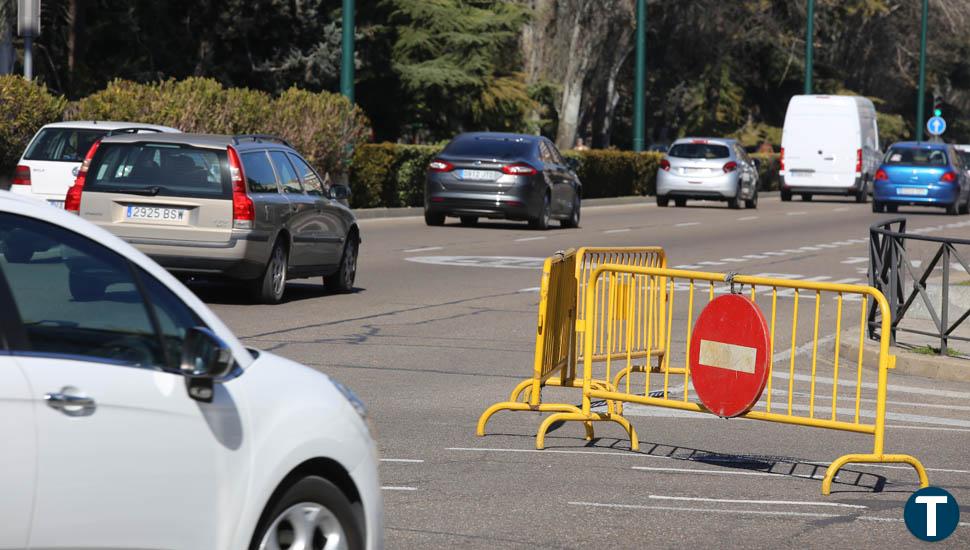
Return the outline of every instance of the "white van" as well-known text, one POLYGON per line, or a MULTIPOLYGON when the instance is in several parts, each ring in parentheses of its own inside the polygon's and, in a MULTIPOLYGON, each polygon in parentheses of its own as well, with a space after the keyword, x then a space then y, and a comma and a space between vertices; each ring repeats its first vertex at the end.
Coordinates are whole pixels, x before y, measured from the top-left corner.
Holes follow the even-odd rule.
POLYGON ((63 208, 67 191, 73 183, 84 157, 93 143, 111 133, 156 132, 180 132, 174 128, 156 125, 127 122, 105 121, 69 121, 49 124, 42 127, 31 140, 16 167, 10 191, 43 200, 54 206, 63 208))
POLYGON ((790 201, 793 195, 800 194, 803 200, 809 200, 816 194, 855 196, 856 202, 866 202, 872 187, 873 176, 881 160, 876 112, 871 100, 858 96, 796 95, 790 101, 784 123, 780 164, 781 195, 782 201, 790 201))

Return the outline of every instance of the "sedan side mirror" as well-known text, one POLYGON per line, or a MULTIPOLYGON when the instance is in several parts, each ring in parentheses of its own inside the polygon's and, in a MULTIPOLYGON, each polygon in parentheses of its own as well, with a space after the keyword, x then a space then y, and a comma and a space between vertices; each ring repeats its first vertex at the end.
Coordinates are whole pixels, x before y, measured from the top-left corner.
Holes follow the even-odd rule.
POLYGON ((226 343, 207 327, 193 327, 186 332, 183 342, 181 355, 180 368, 181 373, 186 377, 189 395, 194 399, 205 402, 211 402, 213 395, 213 385, 214 381, 220 381, 230 374, 234 366, 234 360, 230 349, 226 343))
POLYGON ((580 163, 579 159, 572 157, 566 157, 565 162, 568 169, 574 172, 578 172, 580 167, 580 163))
POLYGON ((348 186, 340 184, 335 184, 330 187, 329 198, 340 201, 349 199, 351 195, 351 190, 348 186))

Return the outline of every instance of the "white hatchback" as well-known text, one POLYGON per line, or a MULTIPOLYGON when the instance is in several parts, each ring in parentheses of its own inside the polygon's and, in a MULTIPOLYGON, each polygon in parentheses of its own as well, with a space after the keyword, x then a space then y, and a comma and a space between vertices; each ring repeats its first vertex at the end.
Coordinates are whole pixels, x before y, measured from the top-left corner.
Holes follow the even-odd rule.
POLYGON ((0 190, 0 440, 4 441, 0 459, 0 548, 287 549, 382 548, 383 519, 376 450, 361 403, 350 390, 317 371, 266 352, 247 349, 199 299, 162 268, 122 240, 71 214, 0 190))
POLYGON ((178 133, 177 129, 165 126, 127 122, 107 121, 69 121, 45 125, 37 132, 29 143, 16 167, 11 191, 44 200, 57 207, 63 207, 67 191, 73 183, 84 158, 92 144, 109 134, 151 132, 178 133))

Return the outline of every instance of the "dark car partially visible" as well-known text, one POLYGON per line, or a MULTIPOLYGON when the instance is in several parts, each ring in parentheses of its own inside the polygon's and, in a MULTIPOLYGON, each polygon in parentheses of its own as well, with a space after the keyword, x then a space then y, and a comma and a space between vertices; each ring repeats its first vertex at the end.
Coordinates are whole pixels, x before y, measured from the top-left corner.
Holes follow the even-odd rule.
POLYGON ((505 133, 480 132, 462 134, 454 138, 442 152, 427 167, 424 208, 426 224, 433 226, 443 225, 447 216, 459 217, 463 225, 474 225, 481 218, 528 221, 533 228, 547 229, 552 220, 558 220, 562 227, 578 227, 580 219, 581 195, 581 182, 551 141, 541 136, 505 133))

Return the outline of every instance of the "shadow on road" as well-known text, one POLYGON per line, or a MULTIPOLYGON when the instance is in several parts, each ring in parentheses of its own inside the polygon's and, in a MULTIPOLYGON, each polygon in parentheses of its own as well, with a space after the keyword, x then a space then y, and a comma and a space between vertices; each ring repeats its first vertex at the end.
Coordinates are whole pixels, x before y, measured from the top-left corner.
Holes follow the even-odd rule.
MULTIPOLYGON (((207 304, 232 305, 250 305, 254 304, 251 290, 247 285, 233 281, 221 281, 193 280, 185 283, 188 288, 194 292, 198 298, 207 304)), ((315 278, 316 284, 309 279, 304 280, 290 281, 287 284, 282 304, 330 296, 335 296, 340 294, 326 290, 319 278, 315 278)), ((364 288, 355 287, 349 294, 365 292, 364 288)))

